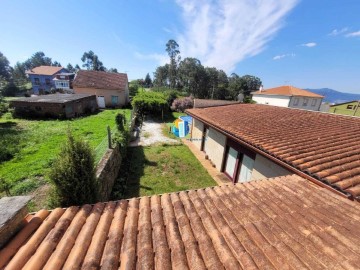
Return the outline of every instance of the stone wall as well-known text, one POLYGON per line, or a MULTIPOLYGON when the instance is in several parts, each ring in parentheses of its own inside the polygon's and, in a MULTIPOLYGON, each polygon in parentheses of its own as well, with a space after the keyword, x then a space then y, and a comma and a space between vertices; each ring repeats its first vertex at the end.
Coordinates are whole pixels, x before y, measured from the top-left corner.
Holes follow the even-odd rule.
POLYGON ((97 166, 96 174, 99 185, 99 196, 101 201, 108 201, 110 197, 114 183, 119 173, 120 168, 122 159, 118 145, 113 149, 108 149, 100 161, 97 166))

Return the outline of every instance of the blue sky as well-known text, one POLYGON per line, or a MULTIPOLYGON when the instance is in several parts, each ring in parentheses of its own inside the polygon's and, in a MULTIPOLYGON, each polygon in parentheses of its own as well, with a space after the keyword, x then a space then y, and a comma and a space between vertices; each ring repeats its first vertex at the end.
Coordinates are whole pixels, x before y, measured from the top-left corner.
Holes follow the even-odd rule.
POLYGON ((65 66, 69 63, 82 65, 81 58, 84 51, 93 50, 107 68, 114 67, 121 72, 127 72, 130 79, 143 78, 148 72, 152 75, 157 66, 166 62, 165 44, 170 39, 174 39, 179 43, 182 58, 189 57, 196 57, 205 65, 224 69, 229 75, 234 72, 240 75, 251 74, 261 78, 265 88, 288 84, 302 88, 320 88, 327 87, 346 92, 360 93, 360 21, 358 17, 360 10, 360 0, 223 0, 139 0, 135 1, 115 0, 102 0, 52 1, 38 0, 34 1, 2 0, 0 4, 1 9, 0 26, 0 50, 13 65, 18 61, 24 61, 37 51, 42 51, 48 56, 65 66))

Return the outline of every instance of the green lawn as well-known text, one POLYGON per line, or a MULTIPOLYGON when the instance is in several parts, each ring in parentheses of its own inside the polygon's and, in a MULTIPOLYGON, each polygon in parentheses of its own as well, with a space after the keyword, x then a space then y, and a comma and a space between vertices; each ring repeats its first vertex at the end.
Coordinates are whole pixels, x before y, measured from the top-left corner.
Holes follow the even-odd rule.
POLYGON ((138 147, 128 148, 129 152, 126 160, 123 164, 120 172, 121 178, 120 183, 115 184, 113 199, 127 198, 157 194, 193 189, 202 188, 216 185, 216 183, 207 172, 200 163, 186 146, 182 144, 178 145, 167 145, 165 144, 146 147, 138 147), (125 189, 123 184, 126 182, 125 189))
POLYGON ((0 151, 3 153, 8 152, 9 156, 4 158, 8 161, 0 162, 0 177, 12 184, 12 195, 23 194, 29 192, 42 184, 47 182, 47 173, 66 138, 66 134, 68 129, 72 130, 73 134, 86 140, 96 152, 96 160, 98 161, 107 148, 107 142, 106 138, 107 134, 106 128, 108 125, 113 129, 115 125, 115 115, 121 111, 126 113, 128 119, 130 115, 130 110, 106 110, 90 116, 69 120, 35 120, 13 119, 9 113, 3 115, 0 119, 0 151))

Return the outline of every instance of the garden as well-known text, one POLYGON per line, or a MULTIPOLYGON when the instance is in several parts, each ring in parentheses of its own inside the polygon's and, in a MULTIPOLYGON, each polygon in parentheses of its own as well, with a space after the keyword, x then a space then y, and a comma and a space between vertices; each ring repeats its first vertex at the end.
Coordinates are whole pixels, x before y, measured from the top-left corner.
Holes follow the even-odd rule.
POLYGON ((4 114, 0 119, 0 174, 1 184, 6 185, 11 195, 15 195, 28 194, 39 187, 48 183, 48 174, 56 157, 60 151, 61 145, 65 142, 67 131, 71 130, 72 134, 87 141, 95 153, 95 161, 98 162, 108 147, 107 134, 107 125, 113 130, 116 130, 115 116, 122 111, 129 119, 131 110, 115 109, 117 110, 105 110, 89 116, 68 120, 37 120, 15 119, 8 113, 4 114))

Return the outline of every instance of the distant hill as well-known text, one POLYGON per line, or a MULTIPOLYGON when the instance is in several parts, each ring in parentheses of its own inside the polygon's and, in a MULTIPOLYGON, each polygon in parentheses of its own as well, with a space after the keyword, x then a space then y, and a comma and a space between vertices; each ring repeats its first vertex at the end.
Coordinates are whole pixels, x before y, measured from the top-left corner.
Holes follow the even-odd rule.
POLYGON ((325 102, 336 103, 342 103, 350 101, 359 100, 360 100, 360 94, 346 93, 327 88, 322 88, 320 89, 304 89, 315 93, 318 94, 325 96, 324 100, 325 102))

